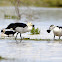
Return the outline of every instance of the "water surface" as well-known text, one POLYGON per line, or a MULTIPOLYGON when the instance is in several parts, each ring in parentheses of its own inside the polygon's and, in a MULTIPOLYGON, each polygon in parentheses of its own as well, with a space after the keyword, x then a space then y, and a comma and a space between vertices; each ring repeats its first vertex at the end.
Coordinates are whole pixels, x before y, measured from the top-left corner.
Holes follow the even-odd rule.
POLYGON ((6 40, 0 40, 0 55, 6 58, 9 58, 9 60, 4 60, 1 62, 5 62, 9 61, 14 62, 12 61, 16 62, 19 61, 19 62, 23 61, 21 62, 35 62, 33 61, 38 62, 59 62, 60 61, 61 62, 62 60, 62 42, 60 41, 61 42, 57 41, 53 41, 55 42, 49 41, 51 42, 47 41, 34 41, 24 40, 20 43, 17 44, 15 41, 16 40, 10 40, 4 39, 6 40))
MULTIPOLYGON (((23 23, 32 22, 35 26, 36 29, 38 27, 40 29, 41 33, 38 35, 30 35, 30 33, 28 33, 22 34, 22 37, 27 37, 25 38, 30 37, 32 39, 51 39, 51 41, 41 41, 27 40, 23 40, 20 44, 20 40, 19 39, 17 44, 16 41, 10 37, 10 39, 6 38, 4 39, 0 39, 0 56, 7 58, 9 59, 7 60, 1 60, 1 62, 62 62, 62 41, 57 40, 59 41, 57 41, 53 40, 53 33, 52 31, 49 35, 46 31, 49 27, 49 26, 53 24, 54 25, 62 26, 62 8, 44 8, 28 7, 22 7, 20 8, 20 12, 22 15, 22 19, 18 21, 15 19, 16 20, 12 19, 4 19, 4 14, 17 15, 15 12, 14 7, 0 7, 0 14, 1 12, 0 17, 0 30, 6 27, 11 23, 16 22, 25 22, 23 23)), ((55 38, 58 39, 58 37, 55 38)), ((19 35, 18 36, 19 38, 19 35)), ((62 40, 62 37, 61 38, 62 40)))

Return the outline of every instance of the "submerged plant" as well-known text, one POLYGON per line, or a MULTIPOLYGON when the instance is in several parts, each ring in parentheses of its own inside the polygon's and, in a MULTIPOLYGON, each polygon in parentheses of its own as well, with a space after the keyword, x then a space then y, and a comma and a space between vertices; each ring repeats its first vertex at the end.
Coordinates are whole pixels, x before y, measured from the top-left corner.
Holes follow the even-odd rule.
POLYGON ((33 35, 36 34, 40 34, 40 32, 38 28, 35 29, 34 26, 31 31, 32 36, 33 35))
POLYGON ((0 56, 0 60, 4 59, 6 58, 4 58, 0 56))

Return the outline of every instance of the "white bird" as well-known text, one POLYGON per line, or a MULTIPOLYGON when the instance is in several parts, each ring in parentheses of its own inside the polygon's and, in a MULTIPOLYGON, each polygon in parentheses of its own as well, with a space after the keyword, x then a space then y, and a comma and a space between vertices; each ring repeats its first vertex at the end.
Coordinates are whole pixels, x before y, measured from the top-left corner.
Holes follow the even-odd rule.
POLYGON ((13 23, 9 24, 7 28, 4 29, 12 29, 16 32, 17 32, 15 39, 15 41, 19 32, 20 34, 21 39, 22 41, 21 33, 25 33, 31 31, 34 26, 31 22, 26 23, 28 24, 22 23, 13 23))
POLYGON ((50 29, 46 31, 49 33, 53 30, 54 36, 54 40, 55 38, 55 36, 59 36, 59 40, 62 35, 62 27, 52 25, 48 28, 50 29))
MULTIPOLYGON (((21 33, 25 33, 31 31, 34 26, 32 23, 27 23, 27 26, 23 27, 17 27, 16 26, 15 31, 18 32, 15 38, 16 39, 19 32, 20 34, 21 39, 22 41, 21 33)), ((24 24, 23 23, 23 25, 24 25, 24 24)))

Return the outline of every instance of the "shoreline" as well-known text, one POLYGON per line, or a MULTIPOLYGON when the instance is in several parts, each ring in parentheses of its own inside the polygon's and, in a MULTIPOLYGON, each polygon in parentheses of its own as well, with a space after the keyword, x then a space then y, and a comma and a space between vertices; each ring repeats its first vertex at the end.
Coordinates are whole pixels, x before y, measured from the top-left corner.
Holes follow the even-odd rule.
MULTIPOLYGON (((62 41, 62 39, 36 39, 38 38, 33 39, 27 38, 23 38, 22 41, 24 40, 28 40, 39 41, 62 41)), ((6 39, 7 41, 7 39, 11 40, 15 40, 15 37, 0 37, 0 39, 6 39)), ((17 40, 22 40, 19 38, 17 38, 17 40)))

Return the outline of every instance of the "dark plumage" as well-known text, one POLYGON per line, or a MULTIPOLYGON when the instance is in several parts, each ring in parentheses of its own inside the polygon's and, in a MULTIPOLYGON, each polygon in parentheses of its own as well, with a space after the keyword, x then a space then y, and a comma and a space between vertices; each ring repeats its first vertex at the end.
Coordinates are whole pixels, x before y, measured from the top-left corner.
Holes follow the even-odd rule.
POLYGON ((57 26, 59 29, 62 28, 61 26, 57 26))
POLYGON ((14 34, 14 33, 17 32, 15 39, 16 40, 18 33, 20 33, 20 36, 22 41, 21 33, 25 33, 31 31, 31 30, 34 26, 31 22, 26 24, 25 23, 12 23, 7 26, 7 28, 5 28, 5 30, 2 31, 6 34, 9 35, 9 34, 14 34), (11 30, 12 30, 16 32, 13 32, 11 30), (11 28, 12 28, 12 29, 11 28), (6 31, 5 31, 6 30, 6 31))
POLYGON ((62 35, 62 27, 61 26, 57 26, 51 25, 47 31, 49 34, 51 30, 52 32, 52 29, 54 34, 54 38, 55 40, 55 36, 59 36, 59 40, 62 35))
POLYGON ((52 30, 47 30, 48 33, 52 32, 50 31, 52 30))
POLYGON ((12 28, 14 31, 16 27, 23 27, 23 28, 27 26, 26 24, 22 23, 11 23, 11 25, 10 23, 6 29, 8 29, 12 28))
POLYGON ((11 35, 12 33, 13 37, 16 32, 10 31, 5 31, 4 35, 5 34, 8 35, 8 38, 10 34, 11 35))
POLYGON ((16 32, 14 30, 8 29, 4 29, 2 30, 1 31, 1 32, 7 35, 8 35, 8 38, 10 34, 11 35, 12 33, 13 37, 16 32))

